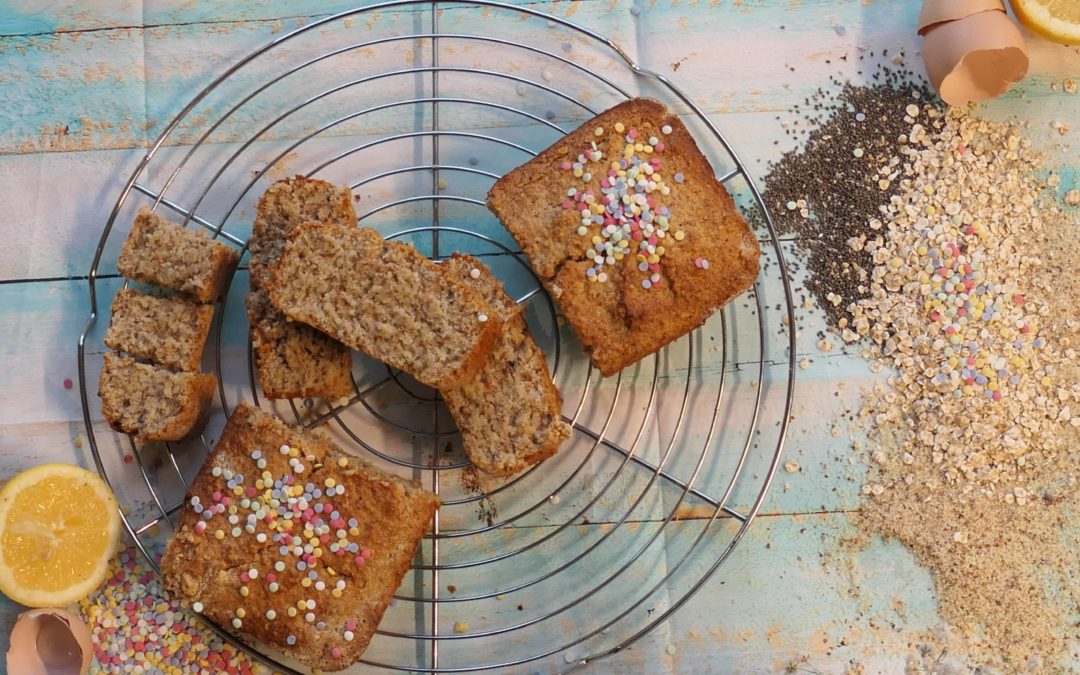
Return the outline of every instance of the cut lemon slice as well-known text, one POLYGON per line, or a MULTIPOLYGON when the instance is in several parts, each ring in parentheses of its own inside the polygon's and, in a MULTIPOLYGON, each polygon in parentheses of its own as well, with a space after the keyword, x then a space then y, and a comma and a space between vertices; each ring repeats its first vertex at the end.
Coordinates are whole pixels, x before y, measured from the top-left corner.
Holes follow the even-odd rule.
POLYGON ((1067 44, 1080 45, 1080 3, 1076 0, 1010 0, 1018 19, 1028 28, 1052 40, 1067 44))
POLYGON ((121 525, 117 502, 111 491, 97 474, 79 467, 65 464, 45 464, 18 474, 0 490, 0 591, 14 601, 33 607, 60 607, 72 604, 94 591, 105 578, 118 543, 121 525))

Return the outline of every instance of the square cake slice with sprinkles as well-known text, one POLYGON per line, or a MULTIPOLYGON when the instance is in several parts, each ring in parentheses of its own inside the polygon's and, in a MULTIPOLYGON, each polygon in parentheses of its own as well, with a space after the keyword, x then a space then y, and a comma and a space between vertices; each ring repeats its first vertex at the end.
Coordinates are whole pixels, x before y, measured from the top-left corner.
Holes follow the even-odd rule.
POLYGON ((534 158, 499 179, 488 193, 487 203, 528 256, 530 264, 560 306, 591 359, 604 375, 613 375, 701 325, 719 308, 752 285, 759 271, 759 243, 682 121, 656 100, 637 98, 621 103, 585 123, 534 158))
POLYGON ((237 406, 217 445, 193 483, 175 533, 162 560, 163 584, 180 602, 226 628, 277 649, 308 666, 325 671, 339 671, 356 662, 364 652, 395 590, 400 584, 440 501, 415 482, 395 477, 342 452, 320 434, 294 429, 275 417, 250 406, 237 406))

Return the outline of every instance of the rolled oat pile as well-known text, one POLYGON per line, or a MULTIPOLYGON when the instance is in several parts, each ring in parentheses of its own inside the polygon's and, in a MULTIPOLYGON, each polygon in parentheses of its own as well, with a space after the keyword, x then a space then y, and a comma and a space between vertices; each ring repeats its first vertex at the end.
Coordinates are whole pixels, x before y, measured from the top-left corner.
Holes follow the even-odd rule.
MULTIPOLYGON (((877 236, 862 235, 847 242, 852 249, 869 252, 875 265, 866 284, 869 296, 847 307, 853 318, 850 327, 840 327, 845 341, 871 340, 866 355, 893 369, 889 388, 873 392, 862 412, 878 426, 890 426, 905 464, 914 464, 917 454, 937 468, 924 482, 929 489, 944 484, 1000 495, 1005 502, 1027 504, 1029 483, 1065 451, 1062 425, 1080 426, 1080 385, 1064 371, 1076 356, 1067 336, 1075 323, 1069 313, 1056 312, 1050 301, 1064 282, 1045 267, 1036 243, 1046 228, 1068 226, 1061 211, 1043 202, 1043 186, 1035 179, 1039 161, 1018 128, 969 117, 955 109, 944 115, 928 105, 915 118, 900 156, 902 190, 883 207, 877 236)), ((908 473, 901 481, 909 486, 918 478, 908 473)))
MULTIPOLYGON (((939 108, 913 87, 892 83, 845 89, 801 151, 786 155, 766 179, 766 198, 800 240, 811 293, 826 312, 830 328, 888 379, 864 397, 854 445, 870 466, 859 511, 853 515, 863 546, 875 536, 901 541, 931 571, 942 615, 960 638, 947 651, 970 669, 985 665, 1008 672, 1061 672, 1080 637, 1075 615, 1080 604, 1079 520, 1080 378, 1076 349, 1080 346, 1080 217, 1069 194, 1058 196, 1059 177, 1047 173, 1020 125, 987 121, 963 110, 939 108), (849 154, 864 171, 853 188, 844 172, 819 170, 849 154), (877 127, 881 142, 867 136, 861 107, 873 108, 872 120, 888 116, 892 122, 877 127), (865 186, 876 185, 881 199, 870 209, 865 186)), ((921 660, 912 672, 926 671, 921 660)))
POLYGON ((864 355, 891 371, 887 387, 878 387, 866 397, 860 418, 869 432, 871 471, 863 491, 867 498, 857 520, 863 531, 902 541, 932 571, 943 617, 960 631, 971 667, 984 664, 1008 670, 1056 670, 1078 636, 1072 616, 1080 602, 1076 551, 1077 454, 1080 449, 1080 389, 1075 348, 1080 335, 1076 309, 1080 296, 1073 259, 1078 244, 1077 217, 1054 203, 1054 177, 1041 179, 1041 162, 1018 126, 985 121, 955 109, 944 113, 926 106, 908 112, 911 126, 893 169, 902 189, 890 196, 870 232, 848 240, 850 248, 870 254, 874 265, 865 282, 866 297, 847 305, 851 325, 837 326, 846 342, 866 344, 864 355))

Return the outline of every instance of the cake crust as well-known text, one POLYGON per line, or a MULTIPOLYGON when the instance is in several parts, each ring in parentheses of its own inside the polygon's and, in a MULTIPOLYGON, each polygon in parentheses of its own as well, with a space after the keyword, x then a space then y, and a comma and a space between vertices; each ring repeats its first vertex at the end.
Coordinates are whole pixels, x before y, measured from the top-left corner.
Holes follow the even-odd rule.
POLYGON ((162 562, 163 585, 187 607, 192 607, 220 625, 273 647, 311 667, 326 671, 341 670, 356 662, 364 652, 395 590, 400 584, 440 501, 416 483, 393 476, 341 452, 330 440, 320 434, 294 429, 275 417, 247 405, 237 406, 213 452, 191 486, 186 505, 162 562), (230 523, 229 515, 238 515, 237 524, 230 523))
POLYGON ((498 180, 488 194, 487 203, 528 256, 531 266, 557 301, 593 362, 605 376, 611 376, 703 324, 713 313, 752 284, 758 273, 760 251, 758 242, 684 124, 658 102, 641 98, 628 100, 595 117, 529 161, 498 180), (627 247, 620 250, 619 240, 626 240, 627 247), (656 250, 643 249, 642 241, 656 250))

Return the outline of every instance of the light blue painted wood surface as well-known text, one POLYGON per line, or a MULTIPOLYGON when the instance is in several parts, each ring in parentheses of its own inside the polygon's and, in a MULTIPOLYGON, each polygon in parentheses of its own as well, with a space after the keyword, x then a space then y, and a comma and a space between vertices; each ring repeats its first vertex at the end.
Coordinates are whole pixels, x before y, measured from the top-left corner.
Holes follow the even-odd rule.
MULTIPOLYGON (((0 390, 0 478, 43 461, 87 462, 77 389, 64 389, 63 379, 76 377, 75 344, 88 312, 85 273, 119 189, 150 143, 193 94, 240 57, 291 29, 354 5, 346 2, 92 2, 62 8, 57 2, 0 2, 0 355, 6 368, 0 390)), ((840 673, 861 662, 869 672, 898 672, 917 649, 919 633, 942 628, 927 572, 895 545, 878 545, 858 555, 852 568, 842 556, 839 542, 851 532, 846 514, 857 507, 863 466, 851 449, 847 426, 832 421, 857 404, 860 390, 881 381, 857 355, 817 352, 815 335, 824 325, 820 311, 800 309, 797 360, 809 359, 800 371, 785 459, 793 462, 791 472, 781 470, 758 521, 719 573, 670 620, 630 649, 592 666, 595 672, 783 672, 791 664, 810 672, 840 673)), ((620 0, 520 3, 611 36, 643 65, 671 77, 730 137, 753 174, 759 178, 793 138, 783 135, 788 111, 832 75, 861 82, 880 59, 869 52, 903 54, 907 65, 918 70, 919 41, 913 29, 919 3, 912 0, 704 0, 627 3, 620 0)), ((417 47, 405 42, 390 52, 359 51, 255 98, 212 136, 169 192, 188 199, 209 179, 202 167, 216 166, 284 106, 339 80, 343 68, 357 79, 387 68, 425 64, 417 47)), ((1029 44, 1033 72, 1014 92, 982 107, 995 119, 1020 114, 1062 178, 1062 191, 1077 183, 1077 156, 1051 128, 1054 121, 1080 128, 1080 98, 1050 88, 1080 73, 1080 53, 1033 38, 1029 44)), ((243 239, 250 228, 252 204, 269 179, 308 170, 330 157, 389 132, 421 129, 428 122, 397 111, 341 124, 293 151, 242 198, 225 229, 243 239)), ((732 309, 726 419, 743 420, 760 386, 767 410, 776 411, 785 358, 783 336, 769 331, 763 379, 751 367, 759 357, 746 307, 732 309)), ((230 90, 193 110, 144 180, 154 190, 165 182, 202 127, 201 116, 221 115, 238 92, 246 93, 305 53, 314 56, 341 40, 341 31, 321 31, 322 40, 298 41, 281 56, 241 72, 230 90)), ((620 69, 585 40, 563 40, 541 18, 525 20, 477 8, 447 8, 439 18, 444 31, 489 32, 545 43, 555 51, 618 79, 620 69)), ((209 193, 198 212, 217 223, 251 176, 310 130, 286 121, 239 155, 222 188, 209 193)), ((694 370, 689 425, 680 431, 680 443, 702 444, 711 416, 709 392, 724 368, 716 343, 720 320, 713 319, 692 342, 702 366, 694 370)), ((658 367, 658 415, 643 430, 648 459, 657 461, 667 439, 692 340, 680 341, 658 367)), ((458 86, 465 96, 508 98, 571 129, 586 116, 583 107, 569 101, 552 103, 528 87, 524 95, 509 81, 474 87, 447 78, 442 95, 458 86)), ((584 482, 560 502, 531 513, 492 547, 543 536, 552 524, 585 506, 596 480, 584 482)), ((509 66, 523 79, 544 82, 545 67, 584 105, 601 108, 606 99, 587 79, 543 60, 520 58, 509 66)), ((706 526, 699 501, 679 513, 688 519, 664 530, 663 546, 646 554, 656 570, 666 569, 706 526)), ((602 531, 623 512, 619 494, 631 494, 647 480, 647 473, 626 474, 615 491, 588 508, 580 542, 602 531)), ((475 129, 511 141, 541 146, 559 135, 542 125, 471 113, 475 129)), ((612 542, 639 542, 670 510, 678 494, 668 486, 646 499, 631 518, 636 530, 618 530, 612 542)), ((523 158, 448 140, 444 159, 500 173, 523 158)), ((391 152, 341 160, 322 172, 328 179, 347 180, 401 164, 391 152)), ((720 431, 700 485, 717 488, 730 473, 732 456, 725 453, 739 435, 738 422, 720 431)), ((423 14, 383 13, 372 26, 352 21, 350 40, 378 32, 407 35, 428 20, 423 14)), ((633 430, 652 378, 652 364, 627 374, 626 430, 633 430)), ((515 621, 515 600, 493 601, 481 613, 443 619, 468 621, 476 629, 515 621)), ((405 175, 364 186, 361 211, 416 187, 405 175)), ((511 246, 500 226, 479 208, 449 206, 442 216, 479 228, 511 246)), ((424 95, 426 84, 382 79, 378 89, 366 88, 364 106, 394 97, 424 95)), ((495 51, 482 45, 465 44, 445 54, 441 65, 483 66, 495 51)), ((763 321, 775 327, 783 318, 773 309, 781 291, 775 276, 762 278, 763 321)), ((313 105, 325 118, 357 109, 356 97, 346 90, 313 105)), ((607 646, 605 635, 537 667, 545 673, 607 646)), ((483 198, 485 180, 458 173, 446 175, 448 190, 483 198)), ((429 217, 425 209, 394 210, 375 222, 389 229, 429 217)), ((103 258, 109 274, 132 212, 124 214, 103 258)), ((537 649, 551 636, 524 631, 513 637, 512 649, 537 649)), ((666 467, 676 476, 690 477, 696 457, 676 454, 666 467)), ((581 372, 566 371, 559 380, 568 401, 584 386, 581 372)), ((690 580, 712 562, 717 551, 696 557, 681 572, 690 580)), ((445 527, 470 526, 469 509, 447 509, 445 527)), ((614 459, 607 455, 588 465, 589 476, 611 475, 614 459)), ((0 604, 0 649, 17 608, 0 604)), ((617 552, 590 559, 590 573, 600 574, 619 558, 617 552)), ((735 489, 733 506, 751 504, 753 480, 735 489)), ((243 333, 243 322, 234 312, 226 324, 226 335, 243 333)), ((372 654, 391 655, 401 645, 377 640, 372 654)), ((745 475, 762 477, 766 469, 757 452, 745 475)), ((560 631, 598 618, 571 613, 560 631)), ((461 589, 492 582, 460 575, 461 589)), ((635 611, 664 611, 670 596, 635 611)), ((101 348, 90 349, 90 373, 96 373, 101 348)), ((244 279, 233 290, 230 307, 239 307, 244 279)), ((102 280, 106 306, 117 280, 102 280)), ((399 149, 424 162, 423 146, 399 149)), ((558 600, 523 594, 529 606, 558 600)), ((727 535, 730 522, 716 524, 715 541, 727 535)), ((136 484, 126 499, 143 503, 136 484)), ((507 497, 505 508, 519 508, 519 497, 507 497)), ((99 342, 107 310, 93 333, 99 342)))

